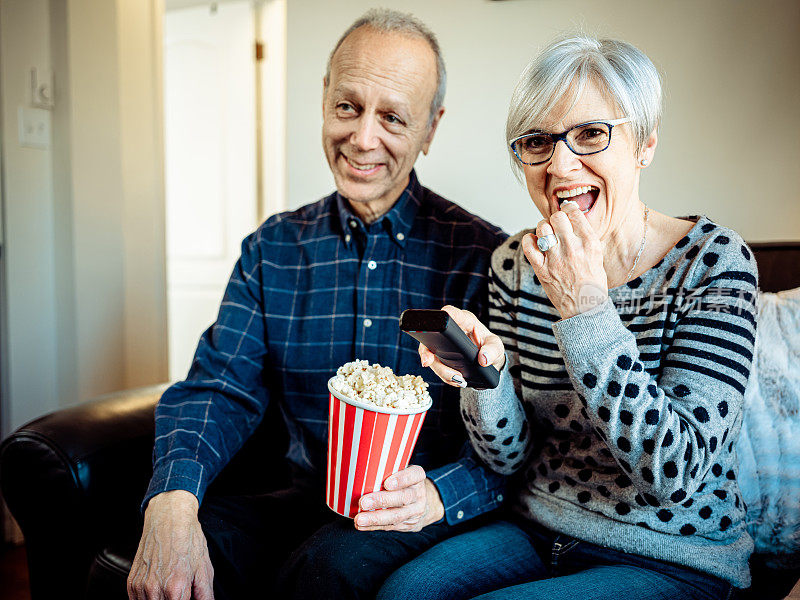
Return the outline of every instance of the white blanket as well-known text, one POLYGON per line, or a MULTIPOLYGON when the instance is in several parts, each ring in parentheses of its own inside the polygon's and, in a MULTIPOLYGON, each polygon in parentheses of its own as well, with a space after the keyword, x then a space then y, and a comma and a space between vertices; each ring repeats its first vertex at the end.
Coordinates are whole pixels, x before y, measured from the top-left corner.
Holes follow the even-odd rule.
POLYGON ((771 555, 768 561, 771 567, 800 568, 800 288, 775 294, 760 293, 755 357, 745 396, 745 409, 741 436, 737 448, 740 465, 739 480, 743 497, 748 507, 747 528, 755 542, 755 551, 771 555))

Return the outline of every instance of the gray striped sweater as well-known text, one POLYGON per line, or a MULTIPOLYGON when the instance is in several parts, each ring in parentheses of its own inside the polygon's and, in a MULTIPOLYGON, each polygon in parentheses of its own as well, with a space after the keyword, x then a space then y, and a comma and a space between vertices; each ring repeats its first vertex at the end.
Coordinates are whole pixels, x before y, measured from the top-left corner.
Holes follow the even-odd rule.
POLYGON ((751 252, 737 234, 702 217, 656 266, 625 285, 610 290, 608 302, 587 312, 562 321, 523 255, 520 242, 524 231, 510 238, 493 254, 490 284, 490 329, 503 338, 507 359, 498 388, 484 391, 464 390, 461 397, 462 414, 475 449, 484 462, 499 473, 512 474, 518 488, 513 509, 552 530, 596 544, 709 572, 739 587, 749 586, 748 558, 753 546, 744 526, 745 508, 737 482, 736 440, 741 426, 743 396, 754 348, 757 272, 751 252))

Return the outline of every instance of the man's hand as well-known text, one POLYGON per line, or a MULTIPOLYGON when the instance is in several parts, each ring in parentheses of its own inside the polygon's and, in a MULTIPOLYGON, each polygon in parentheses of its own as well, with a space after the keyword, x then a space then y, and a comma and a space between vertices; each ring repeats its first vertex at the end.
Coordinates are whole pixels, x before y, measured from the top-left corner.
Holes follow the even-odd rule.
POLYGON ((361 531, 386 530, 417 532, 426 526, 439 520, 444 516, 444 507, 436 487, 427 477, 423 468, 413 465, 390 476, 384 483, 385 490, 363 495, 359 502, 361 510, 354 518, 356 528, 361 531))
POLYGON ((143 534, 127 582, 129 600, 213 600, 213 568, 210 561, 206 541, 197 517, 198 501, 193 494, 179 489, 159 494, 151 499, 145 512, 143 534))

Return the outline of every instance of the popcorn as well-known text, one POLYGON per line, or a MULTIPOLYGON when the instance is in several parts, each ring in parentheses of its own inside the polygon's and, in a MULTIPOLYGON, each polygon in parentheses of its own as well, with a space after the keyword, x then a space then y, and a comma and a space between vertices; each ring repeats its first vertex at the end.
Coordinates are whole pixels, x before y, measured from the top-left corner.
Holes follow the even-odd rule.
POLYGON ((411 375, 396 376, 390 367, 383 367, 376 363, 370 366, 368 360, 356 360, 340 366, 330 385, 339 393, 354 400, 386 408, 405 409, 423 408, 433 402, 427 390, 429 385, 419 376, 411 375))

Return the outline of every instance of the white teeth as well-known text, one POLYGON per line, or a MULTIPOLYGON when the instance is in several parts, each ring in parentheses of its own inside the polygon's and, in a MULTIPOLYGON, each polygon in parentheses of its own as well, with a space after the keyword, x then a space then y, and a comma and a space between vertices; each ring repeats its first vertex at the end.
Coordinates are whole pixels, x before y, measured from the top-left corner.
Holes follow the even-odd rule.
POLYGON ((363 171, 367 171, 372 169, 376 167, 378 165, 376 164, 359 165, 346 158, 348 164, 357 170, 363 171))
POLYGON ((598 188, 592 186, 583 186, 568 190, 560 190, 556 192, 556 197, 560 199, 568 198, 587 193, 591 190, 598 188))

